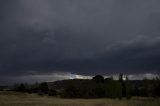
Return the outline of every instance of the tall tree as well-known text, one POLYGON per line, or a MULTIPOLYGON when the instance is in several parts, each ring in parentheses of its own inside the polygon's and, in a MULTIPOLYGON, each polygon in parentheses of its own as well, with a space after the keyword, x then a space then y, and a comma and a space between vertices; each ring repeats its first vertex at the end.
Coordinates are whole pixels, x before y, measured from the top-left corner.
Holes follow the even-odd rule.
POLYGON ((100 75, 97 75, 93 77, 93 81, 97 82, 98 83, 103 83, 104 81, 104 77, 100 75))
POLYGON ((127 99, 131 99, 132 93, 132 87, 127 76, 126 75, 126 80, 125 84, 126 90, 126 97, 127 99))

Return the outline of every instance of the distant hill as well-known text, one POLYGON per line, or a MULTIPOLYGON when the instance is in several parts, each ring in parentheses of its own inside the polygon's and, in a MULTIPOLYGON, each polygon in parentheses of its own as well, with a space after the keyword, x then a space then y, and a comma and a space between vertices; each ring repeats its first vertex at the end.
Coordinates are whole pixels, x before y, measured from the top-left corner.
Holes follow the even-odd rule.
POLYGON ((52 82, 48 82, 49 88, 53 88, 58 90, 63 89, 69 84, 71 83, 76 85, 80 85, 80 84, 85 82, 89 82, 92 80, 88 79, 68 79, 66 80, 61 80, 52 82))
MULTIPOLYGON (((83 84, 86 83, 86 84, 92 81, 90 80, 92 79, 68 79, 66 80, 61 80, 52 82, 48 82, 49 88, 53 88, 57 90, 64 89, 67 85, 72 83, 73 84, 79 86, 83 83, 83 84)), ((137 87, 142 86, 143 82, 142 80, 130 80, 129 82, 133 85, 137 87)))

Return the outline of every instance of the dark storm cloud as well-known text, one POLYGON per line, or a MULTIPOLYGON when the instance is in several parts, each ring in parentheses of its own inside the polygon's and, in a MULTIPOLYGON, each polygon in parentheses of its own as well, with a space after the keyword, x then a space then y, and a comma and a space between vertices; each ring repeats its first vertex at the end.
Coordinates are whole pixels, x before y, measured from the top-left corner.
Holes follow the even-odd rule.
POLYGON ((134 73, 159 72, 160 55, 160 38, 159 40, 160 32, 160 13, 159 0, 131 0, 85 0, 83 1, 77 0, 14 0, 16 1, 9 0, 1 0, 0 3, 0 52, 0 76, 15 76, 56 72, 69 72, 82 74, 117 73, 117 72, 134 73))

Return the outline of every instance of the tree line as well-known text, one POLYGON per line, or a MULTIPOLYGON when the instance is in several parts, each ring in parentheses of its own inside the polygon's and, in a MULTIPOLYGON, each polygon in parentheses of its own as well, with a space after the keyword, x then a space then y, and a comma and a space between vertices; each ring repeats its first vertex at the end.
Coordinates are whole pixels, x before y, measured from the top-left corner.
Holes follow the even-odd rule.
POLYGON ((108 78, 105 79, 103 76, 99 75, 94 76, 91 80, 68 80, 66 84, 62 83, 61 85, 66 85, 61 89, 56 88, 54 84, 50 85, 49 83, 45 82, 39 84, 37 83, 31 86, 32 85, 22 84, 16 85, 12 90, 20 92, 35 93, 42 95, 54 96, 58 95, 63 98, 113 98, 113 99, 117 98, 121 99, 125 97, 127 99, 131 99, 133 95, 134 96, 153 97, 160 97, 160 78, 157 77, 157 78, 151 80, 145 79, 141 81, 132 81, 128 79, 128 77, 124 78, 127 80, 123 80, 123 74, 119 74, 119 80, 113 80, 113 78, 112 77, 108 78))

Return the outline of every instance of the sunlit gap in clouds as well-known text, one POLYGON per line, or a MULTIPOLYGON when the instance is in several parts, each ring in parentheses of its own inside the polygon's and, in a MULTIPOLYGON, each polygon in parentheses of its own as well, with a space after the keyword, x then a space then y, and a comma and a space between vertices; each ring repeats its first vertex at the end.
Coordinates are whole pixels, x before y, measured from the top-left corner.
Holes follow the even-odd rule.
MULTIPOLYGON (((15 78, 13 77, 14 80, 17 81, 30 82, 34 83, 35 82, 51 82, 59 80, 74 79, 92 79, 93 76, 80 75, 69 73, 51 73, 53 74, 39 75, 31 75, 25 76, 15 77, 15 78)), ((123 77, 124 81, 126 77, 127 76, 129 80, 138 80, 149 79, 153 79, 159 76, 157 74, 147 73, 145 74, 134 74, 124 75, 123 77)), ((104 79, 105 78, 113 77, 114 80, 118 80, 119 79, 119 75, 118 74, 115 74, 111 75, 104 75, 104 79)))

